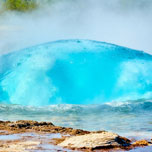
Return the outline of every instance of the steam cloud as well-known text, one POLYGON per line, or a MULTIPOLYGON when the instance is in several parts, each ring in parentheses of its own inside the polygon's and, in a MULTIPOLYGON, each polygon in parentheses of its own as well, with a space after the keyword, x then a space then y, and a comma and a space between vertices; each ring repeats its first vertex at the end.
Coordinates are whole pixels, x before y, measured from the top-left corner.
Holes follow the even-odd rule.
POLYGON ((38 44, 61 39, 89 39, 109 42, 128 47, 136 49, 145 51, 152 54, 152 0, 87 0, 56 0, 51 3, 45 3, 40 0, 40 8, 32 12, 27 13, 11 12, 6 12, 0 15, 0 54, 5 53, 38 44))

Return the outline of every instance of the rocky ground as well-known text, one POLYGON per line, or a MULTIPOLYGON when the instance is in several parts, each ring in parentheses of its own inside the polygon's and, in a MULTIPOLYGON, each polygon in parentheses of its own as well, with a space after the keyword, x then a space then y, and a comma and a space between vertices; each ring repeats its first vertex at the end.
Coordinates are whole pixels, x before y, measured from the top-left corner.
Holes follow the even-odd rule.
POLYGON ((101 131, 91 132, 78 129, 68 128, 53 125, 51 122, 24 121, 20 121, 13 122, 7 121, 0 121, 0 152, 35 152, 64 151, 104 151, 124 151, 136 148, 136 147, 151 146, 152 142, 150 141, 145 140, 135 141, 134 142, 124 137, 122 137, 117 134, 105 131, 101 131))

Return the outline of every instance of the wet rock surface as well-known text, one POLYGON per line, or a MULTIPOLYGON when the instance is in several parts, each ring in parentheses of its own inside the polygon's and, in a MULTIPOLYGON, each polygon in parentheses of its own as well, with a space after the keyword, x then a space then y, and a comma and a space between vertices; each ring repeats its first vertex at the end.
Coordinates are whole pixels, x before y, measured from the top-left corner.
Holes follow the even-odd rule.
POLYGON ((10 122, 12 121, 0 121, 0 152, 33 152, 42 151, 42 152, 46 150, 51 151, 65 151, 69 152, 74 151, 100 151, 105 152, 103 151, 109 152, 123 150, 127 150, 132 149, 136 147, 151 146, 152 143, 145 140, 135 141, 134 143, 128 139, 124 137, 122 137, 117 134, 105 131, 93 131, 95 132, 86 131, 79 129, 68 128, 64 127, 56 126, 50 122, 42 122, 23 120, 19 120, 21 121, 10 122))
POLYGON ((77 134, 81 135, 85 134, 90 133, 89 131, 85 131, 80 129, 67 128, 53 125, 51 122, 42 122, 32 121, 24 120, 21 120, 13 122, 7 121, 0 121, 0 130, 4 130, 9 132, 10 133, 15 133, 32 132, 36 132, 53 133, 59 133, 73 135, 79 135, 77 134))
POLYGON ((0 145, 0 152, 27 152, 29 148, 30 149, 33 149, 34 150, 36 146, 40 144, 40 142, 38 141, 13 141, 15 142, 4 143, 0 145))
POLYGON ((130 139, 124 138, 114 133, 104 131, 100 133, 92 133, 84 135, 69 137, 67 137, 64 141, 57 145, 64 147, 70 148, 87 149, 91 149, 91 150, 95 149, 108 148, 125 147, 132 145, 129 143, 132 141, 128 140, 130 139))
POLYGON ((150 146, 152 143, 147 141, 148 140, 140 140, 135 142, 131 145, 136 146, 150 146))

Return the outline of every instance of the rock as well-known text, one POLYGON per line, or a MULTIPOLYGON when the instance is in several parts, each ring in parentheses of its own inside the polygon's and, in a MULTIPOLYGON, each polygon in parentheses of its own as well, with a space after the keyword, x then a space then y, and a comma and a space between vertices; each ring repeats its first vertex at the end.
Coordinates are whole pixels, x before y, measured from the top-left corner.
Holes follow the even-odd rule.
MULTIPOLYGON (((130 140, 124 137, 119 136, 118 134, 112 133, 105 131, 95 131, 91 132, 79 129, 77 129, 62 127, 53 125, 51 122, 41 122, 26 120, 22 120, 13 122, 7 121, 0 121, 0 135, 7 135, 27 133, 34 133, 45 136, 49 136, 46 134, 52 134, 56 133, 61 135, 63 137, 59 138, 54 138, 50 140, 46 140, 49 144, 57 145, 63 147, 69 148, 74 150, 91 151, 95 150, 104 151, 109 151, 109 149, 114 151, 121 150, 119 149, 128 150, 133 149, 137 147, 143 146, 147 146, 152 145, 152 142, 149 142, 145 140, 136 141, 132 145, 130 140)), ((13 146, 15 150, 16 146, 20 147, 14 152, 17 152, 17 150, 24 152, 24 147, 29 148, 33 148, 32 145, 34 144, 37 148, 37 143, 32 143, 31 140, 35 139, 35 140, 39 142, 38 145, 43 141, 45 142, 46 141, 42 139, 34 136, 30 136, 29 138, 29 134, 25 139, 25 137, 17 140, 7 141, 0 140, 0 152, 8 151, 9 152, 13 150, 13 146), (16 145, 19 144, 20 146, 16 145), (27 145, 25 144, 28 143, 27 145)))
POLYGON ((131 145, 136 146, 149 146, 151 144, 146 140, 140 140, 135 142, 131 145))
MULTIPOLYGON (((4 130, 14 134, 14 133, 18 133, 29 132, 27 131, 31 132, 52 133, 59 133, 71 135, 81 135, 90 133, 91 132, 82 130, 78 129, 68 128, 58 126, 54 126, 53 123, 49 122, 40 122, 28 120, 20 120, 18 121, 13 122, 7 121, 0 121, 0 130, 4 130)), ((2 134, 1 132, 0 134, 2 134)))
POLYGON ((91 149, 108 148, 112 148, 116 147, 129 146, 130 144, 130 140, 126 138, 121 137, 118 135, 117 134, 104 131, 105 132, 97 133, 92 133, 84 135, 74 136, 68 137, 62 142, 57 145, 60 146, 68 148, 85 149, 91 149))
POLYGON ((29 128, 31 128, 37 126, 55 126, 50 122, 41 122, 26 120, 19 120, 19 121, 8 123, 8 125, 9 127, 20 128, 20 129, 28 127, 29 128))
POLYGON ((72 135, 80 135, 89 134, 90 132, 89 131, 85 131, 78 129, 72 129, 71 134, 72 135))
POLYGON ((28 140, 30 141, 17 141, 11 142, 6 144, 6 143, 2 145, 0 145, 0 152, 28 152, 27 149, 30 150, 28 149, 35 150, 36 150, 38 145, 41 143, 38 141, 32 141, 28 140))

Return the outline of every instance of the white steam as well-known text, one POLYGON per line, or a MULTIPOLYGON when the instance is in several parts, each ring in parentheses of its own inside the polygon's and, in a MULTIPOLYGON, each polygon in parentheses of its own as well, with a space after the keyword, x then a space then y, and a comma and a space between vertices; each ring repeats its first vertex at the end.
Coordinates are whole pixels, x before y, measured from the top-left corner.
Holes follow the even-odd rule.
POLYGON ((87 39, 103 41, 120 45, 136 49, 145 51, 152 54, 152 0, 56 0, 51 3, 43 3, 43 5, 41 0, 41 4, 40 8, 32 12, 22 14, 15 12, 9 12, 0 14, 0 53, 4 53, 16 50, 33 45, 50 41, 62 39, 87 39))

